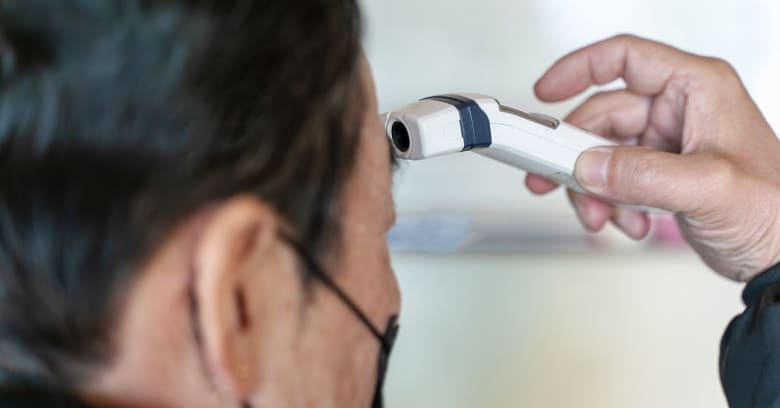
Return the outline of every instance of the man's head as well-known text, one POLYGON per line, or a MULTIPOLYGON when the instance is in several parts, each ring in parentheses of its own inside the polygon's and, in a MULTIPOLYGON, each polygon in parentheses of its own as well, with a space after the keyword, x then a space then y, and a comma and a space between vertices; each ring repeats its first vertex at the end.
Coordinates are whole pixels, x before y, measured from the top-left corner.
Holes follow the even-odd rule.
POLYGON ((304 260, 311 256, 379 331, 398 310, 398 289, 389 264, 384 235, 392 220, 389 149, 377 118, 372 80, 360 50, 360 18, 354 0, 264 1, 8 0, 0 5, 0 382, 63 388, 96 403, 151 406, 223 406, 246 401, 258 406, 365 406, 372 400, 380 343, 335 292, 315 276, 304 260))

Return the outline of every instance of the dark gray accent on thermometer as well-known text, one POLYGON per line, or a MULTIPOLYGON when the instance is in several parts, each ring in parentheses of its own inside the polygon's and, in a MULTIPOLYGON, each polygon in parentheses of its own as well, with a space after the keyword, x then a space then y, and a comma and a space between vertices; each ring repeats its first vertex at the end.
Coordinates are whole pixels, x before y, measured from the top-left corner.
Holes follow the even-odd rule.
POLYGON ((449 104, 453 106, 458 110, 460 117, 461 132, 464 143, 463 152, 477 148, 489 147, 492 143, 492 136, 489 118, 476 101, 457 95, 439 95, 422 99, 425 100, 433 100, 449 104))

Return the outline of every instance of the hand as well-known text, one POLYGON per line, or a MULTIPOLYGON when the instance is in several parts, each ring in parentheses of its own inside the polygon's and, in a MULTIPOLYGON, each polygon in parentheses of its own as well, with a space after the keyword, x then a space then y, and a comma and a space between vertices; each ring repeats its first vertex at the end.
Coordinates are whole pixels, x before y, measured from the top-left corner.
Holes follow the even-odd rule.
MULTIPOLYGON (((618 36, 574 52, 555 63, 536 85, 536 94, 542 101, 557 102, 575 96, 595 84, 605 84, 622 77, 626 89, 595 94, 567 117, 567 122, 622 143, 619 147, 599 147, 583 153, 578 160, 575 173, 578 181, 591 195, 568 192, 576 212, 587 229, 598 232, 609 219, 630 237, 640 239, 646 236, 651 225, 647 213, 613 206, 607 201, 659 208, 674 212, 687 240, 707 264, 717 272, 734 280, 746 281, 780 261, 780 142, 747 92, 733 68, 722 60, 692 55, 659 43, 630 36, 618 36)), ((555 190, 556 184, 535 175, 527 175, 526 184, 533 193, 542 194, 555 190)))

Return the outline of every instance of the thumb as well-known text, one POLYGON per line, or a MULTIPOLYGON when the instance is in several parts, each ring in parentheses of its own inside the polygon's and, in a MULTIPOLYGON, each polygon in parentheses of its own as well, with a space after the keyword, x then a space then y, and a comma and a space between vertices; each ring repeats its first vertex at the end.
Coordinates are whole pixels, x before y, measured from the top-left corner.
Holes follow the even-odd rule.
POLYGON ((653 207, 675 212, 691 212, 710 200, 714 188, 722 187, 729 175, 727 166, 723 165, 723 161, 717 158, 694 154, 686 155, 675 154, 638 146, 606 146, 593 148, 582 153, 578 159, 575 169, 575 175, 579 183, 585 190, 608 200, 627 204, 653 207))

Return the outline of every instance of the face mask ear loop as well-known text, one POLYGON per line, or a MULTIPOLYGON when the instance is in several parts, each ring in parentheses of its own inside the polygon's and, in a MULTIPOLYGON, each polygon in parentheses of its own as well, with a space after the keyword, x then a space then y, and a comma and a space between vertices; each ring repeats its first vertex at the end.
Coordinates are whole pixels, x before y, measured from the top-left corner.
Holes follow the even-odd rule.
MULTIPOLYGON (((300 244, 295 240, 283 233, 280 233, 280 238, 287 242, 297 253, 310 273, 325 286, 329 288, 355 315, 373 335, 380 342, 380 351, 378 365, 378 371, 372 408, 379 408, 383 407, 382 389, 388 365, 388 360, 394 344, 398 329, 397 316, 393 315, 389 321, 385 333, 381 333, 371 322, 368 318, 356 304, 352 300, 325 272, 319 265, 313 256, 300 244)), ((252 408, 246 405, 241 408, 252 408)))
POLYGON ((380 343, 384 350, 390 349, 390 347, 383 335, 373 324, 369 319, 351 299, 319 266, 312 256, 307 252, 305 248, 296 241, 285 234, 280 234, 280 237, 286 241, 297 253, 310 273, 324 285, 328 287, 353 313, 365 326, 380 343))

